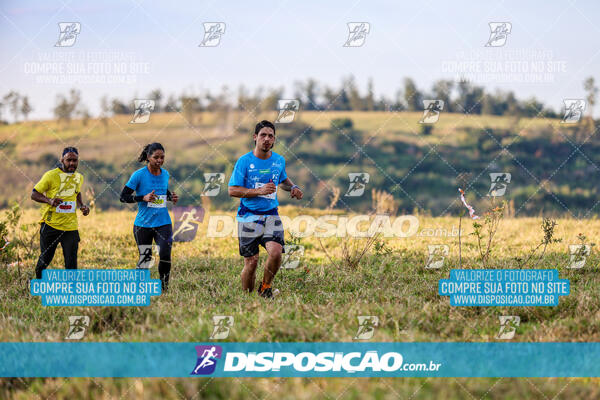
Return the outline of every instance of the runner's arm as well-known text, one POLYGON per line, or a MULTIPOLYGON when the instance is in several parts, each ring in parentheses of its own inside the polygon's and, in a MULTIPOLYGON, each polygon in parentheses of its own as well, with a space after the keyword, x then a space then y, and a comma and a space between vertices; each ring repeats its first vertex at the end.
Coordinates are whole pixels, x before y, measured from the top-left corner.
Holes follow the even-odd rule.
POLYGON ((84 216, 86 216, 89 214, 90 210, 90 208, 86 205, 83 202, 81 192, 79 192, 76 197, 77 207, 78 208, 82 211, 84 216))
POLYGON ((49 204, 54 207, 59 205, 62 201, 61 199, 51 199, 47 197, 43 194, 34 189, 33 188, 31 196, 31 199, 39 203, 44 203, 49 204))
POLYGON ((229 196, 233 197, 242 198, 250 198, 257 197, 261 195, 269 194, 275 191, 269 193, 265 192, 265 186, 258 188, 247 188, 240 186, 228 186, 228 192, 229 196))
POLYGON ((280 186, 283 190, 291 192, 291 197, 294 198, 301 199, 303 195, 303 191, 288 178, 287 178, 282 182, 281 181, 280 186))
POLYGON ((82 197, 81 192, 79 192, 76 197, 76 200, 77 208, 81 208, 84 205, 82 197))
POLYGON ((285 191, 291 191, 291 190, 294 185, 292 181, 288 178, 287 178, 278 185, 285 191))
POLYGON ((129 186, 124 186, 124 187, 120 196, 120 201, 124 203, 134 203, 143 201, 143 196, 139 195, 133 196, 134 190, 128 187, 129 186))

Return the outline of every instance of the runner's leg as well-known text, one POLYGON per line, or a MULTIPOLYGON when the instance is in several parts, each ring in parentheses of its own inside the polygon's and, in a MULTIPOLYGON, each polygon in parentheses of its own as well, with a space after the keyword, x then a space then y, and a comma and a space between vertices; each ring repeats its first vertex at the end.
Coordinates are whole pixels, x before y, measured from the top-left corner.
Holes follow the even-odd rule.
POLYGON ((258 264, 259 254, 259 243, 262 236, 262 226, 254 222, 238 222, 238 229, 239 251, 240 255, 244 257, 244 267, 241 273, 242 289, 245 291, 250 293, 254 290, 256 270, 258 264))
POLYGON ((59 242, 59 236, 62 231, 57 230, 42 222, 40 229, 40 255, 36 267, 36 279, 42 279, 42 270, 46 269, 52 260, 54 256, 56 248, 59 242))
POLYGON ((78 244, 80 240, 79 234, 77 230, 73 231, 66 231, 61 235, 60 240, 61 245, 65 262, 65 269, 77 269, 77 262, 78 244))
POLYGON ((243 290, 251 293, 254 289, 255 284, 256 270, 258 263, 259 257, 259 253, 249 257, 244 257, 244 267, 241 274, 242 286, 243 290))
POLYGON ((173 240, 172 225, 168 224, 155 228, 154 227, 155 235, 154 239, 159 247, 159 258, 160 260, 158 265, 159 273, 163 290, 164 291, 168 290, 168 286, 171 267, 171 252, 173 240))
POLYGON ((147 228, 141 227, 134 225, 133 228, 133 232, 136 243, 138 247, 138 251, 140 258, 143 253, 144 249, 142 249, 142 245, 145 248, 152 245, 153 236, 153 232, 152 228, 147 228))
POLYGON ((263 283, 267 285, 271 285, 274 277, 279 269, 281 265, 282 257, 282 252, 283 248, 281 244, 274 241, 270 241, 265 243, 265 247, 267 251, 268 255, 265 265, 263 283))
POLYGON ((284 234, 282 222, 279 216, 268 216, 266 220, 264 237, 261 240, 263 245, 267 251, 268 255, 265 265, 263 280, 263 285, 270 287, 274 277, 281 265, 284 242, 284 234))

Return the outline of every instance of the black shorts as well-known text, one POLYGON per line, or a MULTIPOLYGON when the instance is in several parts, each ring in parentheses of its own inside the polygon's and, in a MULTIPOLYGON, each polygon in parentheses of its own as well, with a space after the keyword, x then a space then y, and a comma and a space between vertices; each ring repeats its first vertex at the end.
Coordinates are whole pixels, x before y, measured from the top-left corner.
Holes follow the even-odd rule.
POLYGON ((266 242, 273 241, 279 243, 282 247, 285 246, 284 237, 284 232, 282 222, 278 215, 267 215, 260 217, 259 221, 249 222, 238 222, 238 229, 239 251, 240 255, 244 257, 250 257, 259 253, 259 245, 265 247, 266 242))

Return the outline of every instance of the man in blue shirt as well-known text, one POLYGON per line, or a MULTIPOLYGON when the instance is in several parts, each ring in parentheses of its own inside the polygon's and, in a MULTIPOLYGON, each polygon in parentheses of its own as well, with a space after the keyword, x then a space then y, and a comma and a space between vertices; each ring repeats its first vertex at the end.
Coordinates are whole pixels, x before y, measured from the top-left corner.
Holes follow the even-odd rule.
POLYGON ((256 271, 259 255, 259 245, 263 246, 268 254, 262 283, 258 288, 259 295, 268 298, 273 297, 274 292, 271 286, 273 279, 281 264, 284 241, 283 226, 278 214, 277 186, 290 193, 292 198, 301 199, 303 194, 299 187, 288 178, 285 169, 285 158, 271 150, 275 142, 275 127, 271 122, 264 120, 256 125, 253 137, 255 144, 254 150, 240 157, 236 163, 229 184, 228 191, 230 196, 241 198, 240 205, 237 212, 239 248, 240 255, 244 257, 244 268, 241 273, 242 287, 244 291, 252 292, 254 288, 256 271))

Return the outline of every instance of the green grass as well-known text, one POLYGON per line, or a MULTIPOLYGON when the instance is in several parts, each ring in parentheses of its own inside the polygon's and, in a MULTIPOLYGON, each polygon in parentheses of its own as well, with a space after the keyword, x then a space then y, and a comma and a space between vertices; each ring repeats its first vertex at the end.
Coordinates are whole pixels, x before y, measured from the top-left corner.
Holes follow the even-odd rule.
MULTIPOLYGON (((352 341, 358 327, 357 315, 377 315, 380 323, 372 340, 387 342, 445 341, 496 342, 500 315, 520 315, 521 322, 513 341, 597 341, 600 336, 599 257, 594 249, 583 270, 567 270, 568 245, 578 243, 577 234, 583 233, 592 240, 600 236, 600 223, 593 212, 589 220, 559 219, 556 235, 564 241, 550 245, 538 268, 559 268, 561 278, 571 279, 571 293, 556 307, 450 307, 448 299, 437 296, 437 282, 458 265, 458 239, 452 236, 394 238, 384 240, 390 254, 370 250, 355 269, 344 265, 341 255, 342 238, 322 240, 335 262, 331 262, 315 238, 299 239, 306 251, 299 269, 280 271, 274 284, 283 294, 273 302, 240 292, 241 259, 237 252, 237 238, 207 239, 206 218, 193 242, 174 245, 171 292, 153 300, 149 307, 120 308, 66 307, 47 308, 29 294, 29 279, 33 278, 37 249, 19 265, 0 265, 0 341, 65 341, 69 315, 88 315, 91 323, 82 341, 209 341, 213 315, 232 315, 235 320, 228 341, 352 341), (428 244, 448 244, 451 252, 442 270, 425 270, 428 244)), ((515 210, 524 205, 520 215, 545 215, 557 208, 564 213, 547 191, 555 193, 564 204, 585 210, 596 201, 593 183, 583 172, 589 163, 578 153, 539 192, 537 183, 490 139, 483 129, 521 135, 498 138, 540 180, 547 178, 574 149, 558 132, 565 128, 554 120, 449 114, 442 114, 430 136, 417 135, 421 113, 345 112, 301 112, 294 125, 278 130, 281 142, 276 150, 287 157, 290 176, 310 193, 300 207, 282 206, 281 215, 324 215, 333 186, 345 191, 348 172, 369 171, 373 187, 392 192, 402 211, 416 207, 382 172, 399 181, 410 171, 402 185, 427 210, 443 210, 456 199, 457 171, 481 176, 468 195, 480 212, 483 203, 474 190, 486 195, 490 160, 496 160, 498 170, 513 172, 515 210), (329 126, 334 118, 352 118, 358 141, 381 169, 360 153, 345 165, 358 150, 329 126), (303 134, 293 127, 310 124, 322 134, 303 134), (538 141, 544 132, 551 139, 538 141), (453 171, 440 157, 458 169, 453 171)), ((223 123, 217 114, 201 113, 192 130, 180 114, 152 114, 149 124, 129 124, 130 116, 115 116, 105 127, 99 120, 73 121, 68 125, 44 120, 0 126, 0 151, 9 168, 0 197, 3 205, 18 199, 29 205, 28 192, 66 144, 79 146, 87 185, 94 185, 103 207, 122 207, 116 197, 128 175, 139 166, 134 162, 142 144, 160 140, 167 149, 167 164, 184 202, 195 203, 202 188, 202 171, 230 171, 235 158, 249 149, 253 124, 263 118, 274 119, 275 112, 251 117, 240 111, 223 123)), ((292 398, 321 399, 540 398, 600 398, 599 379, 534 378, 436 379, 408 378, 311 379, 291 378, 255 379, 111 379, 14 378, 0 380, 0 399, 45 399, 100 398, 171 399, 192 398, 237 399, 292 398)), ((138 257, 132 234, 133 212, 129 211, 102 211, 80 219, 80 268, 133 268, 138 257)), ((516 268, 516 257, 524 258, 541 240, 540 218, 503 219, 488 268, 516 268)), ((462 263, 466 268, 481 268, 470 222, 463 218, 462 263)), ((419 231, 458 228, 458 217, 433 217, 421 210, 419 231)), ((344 197, 332 213, 340 214, 359 209, 372 206, 367 195, 360 205, 344 197)), ((211 201, 233 217, 234 204, 224 193, 211 201)), ((599 152, 589 142, 580 149, 593 160, 599 152)), ((23 223, 37 221, 38 210, 25 210, 23 223)), ((52 266, 61 266, 62 256, 58 250, 52 266)), ((262 276, 263 253, 257 279, 262 276)), ((208 198, 202 198, 202 205, 209 207, 208 198)), ((458 204, 447 215, 456 215, 458 204)))
MULTIPOLYGON (((192 243, 177 243, 173 250, 172 284, 168 293, 152 300, 150 307, 42 307, 39 299, 29 295, 28 280, 33 277, 35 257, 24 260, 22 265, 0 267, 0 341, 65 341, 69 315, 88 315, 91 320, 83 341, 125 342, 130 341, 200 342, 209 340, 213 315, 233 315, 235 322, 227 341, 351 341, 357 331, 357 315, 376 315, 381 320, 372 341, 394 342, 441 341, 496 342, 500 315, 519 315, 522 320, 513 341, 597 341, 600 336, 600 302, 597 292, 600 283, 597 253, 593 252, 582 270, 565 269, 569 259, 568 244, 577 243, 577 234, 582 231, 589 238, 600 237, 600 221, 559 219, 556 236, 564 241, 550 245, 537 268, 558 268, 561 277, 571 280, 571 295, 561 298, 558 307, 450 307, 448 299, 437 295, 437 282, 458 265, 458 238, 445 236, 384 239, 390 254, 378 254, 372 248, 356 269, 345 266, 339 251, 342 239, 327 239, 323 242, 336 263, 331 263, 315 238, 302 238, 299 242, 306 247, 305 256, 298 270, 280 270, 274 285, 281 290, 281 296, 272 301, 243 293, 240 288, 241 257, 237 255, 237 238, 214 239, 206 238, 206 217, 192 243), (428 244, 448 244, 451 255, 441 270, 425 270, 428 244)), ((319 398, 499 398, 597 398, 600 392, 599 381, 592 379, 365 379, 197 379, 6 379, 0 381, 0 398, 150 398, 319 398)), ((130 211, 93 213, 86 218, 80 217, 80 268, 132 268, 138 255, 131 231, 134 214, 130 211)), ((515 257, 524 257, 541 239, 540 220, 535 218, 501 220, 489 268, 516 268, 515 257)), ((463 218, 463 267, 483 268, 477 257, 471 224, 463 218)), ((458 218, 434 218, 419 215, 419 231, 458 227, 458 218)), ((281 215, 324 214, 323 210, 283 207, 281 215)), ((34 222, 37 217, 37 210, 26 210, 23 222, 34 222)), ((61 266, 62 258, 58 251, 52 266, 61 266)), ((263 274, 259 266, 258 279, 263 274)))

